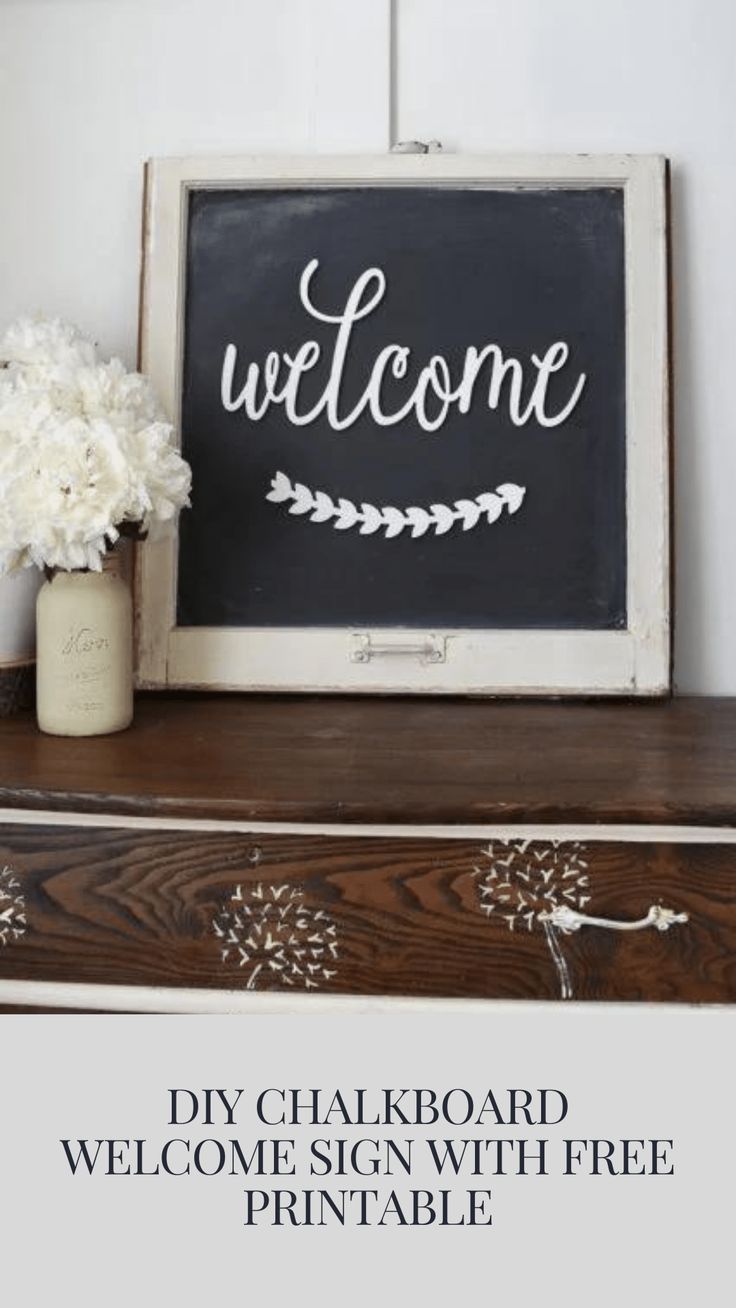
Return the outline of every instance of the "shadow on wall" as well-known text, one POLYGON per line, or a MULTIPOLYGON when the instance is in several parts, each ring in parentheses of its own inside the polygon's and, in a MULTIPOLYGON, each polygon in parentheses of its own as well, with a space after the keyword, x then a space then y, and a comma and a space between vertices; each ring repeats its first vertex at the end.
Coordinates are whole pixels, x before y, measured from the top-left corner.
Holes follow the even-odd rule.
POLYGON ((0 669, 25 664, 33 660, 35 652, 35 604, 37 592, 42 580, 41 572, 34 568, 29 568, 0 578, 0 669))

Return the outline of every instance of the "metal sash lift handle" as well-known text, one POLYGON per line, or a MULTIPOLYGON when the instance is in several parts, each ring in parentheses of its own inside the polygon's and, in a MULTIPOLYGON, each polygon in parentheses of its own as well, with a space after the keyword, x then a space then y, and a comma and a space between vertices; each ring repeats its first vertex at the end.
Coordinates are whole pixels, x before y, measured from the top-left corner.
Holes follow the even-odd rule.
POLYGON ((374 658, 401 657, 417 660, 422 665, 442 663, 446 662, 446 638, 429 633, 421 642, 412 642, 406 639, 390 640, 377 640, 369 633, 353 633, 350 657, 352 662, 365 664, 371 662, 374 658))
POLYGON ((662 933, 675 924, 686 923, 689 919, 688 913, 680 912, 658 905, 652 905, 644 917, 634 921, 620 921, 588 915, 572 909, 567 906, 558 906, 548 912, 540 913, 539 920, 557 928, 565 934, 571 934, 586 926, 594 926, 606 929, 629 932, 642 930, 653 927, 662 933))

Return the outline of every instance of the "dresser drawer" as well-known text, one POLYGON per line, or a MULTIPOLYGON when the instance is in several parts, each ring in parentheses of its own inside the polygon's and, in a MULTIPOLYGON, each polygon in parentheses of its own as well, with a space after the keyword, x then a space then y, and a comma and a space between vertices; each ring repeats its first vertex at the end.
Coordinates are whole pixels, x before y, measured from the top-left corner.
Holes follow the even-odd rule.
POLYGON ((392 837, 365 835, 236 834, 209 830, 182 831, 70 825, 24 824, 0 827, 0 980, 266 991, 500 998, 727 1002, 736 999, 736 848, 733 844, 509 838, 392 837))

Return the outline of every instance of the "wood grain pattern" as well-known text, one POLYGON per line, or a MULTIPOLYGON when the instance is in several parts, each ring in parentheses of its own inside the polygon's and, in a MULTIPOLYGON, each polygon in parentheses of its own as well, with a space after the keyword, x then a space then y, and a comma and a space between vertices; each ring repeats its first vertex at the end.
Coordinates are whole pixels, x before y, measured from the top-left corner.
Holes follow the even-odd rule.
POLYGON ((30 716, 0 720, 0 806, 154 816, 223 818, 272 822, 406 823, 619 822, 736 826, 736 700, 687 698, 651 703, 540 703, 255 697, 249 696, 139 696, 134 727, 116 736, 74 740, 40 736, 30 716))
MULTIPOLYGON (((0 859, 21 874, 30 921, 27 935, 0 951, 0 978, 123 984, 238 988, 246 985, 253 965, 241 969, 235 953, 223 962, 221 942, 212 927, 238 885, 245 904, 256 890, 300 885, 309 911, 334 924, 338 949, 333 976, 317 978, 321 991, 331 993, 560 999, 560 980, 543 929, 510 928, 500 909, 487 917, 481 910, 480 883, 490 864, 477 841, 271 836, 254 840, 243 836, 11 825, 0 830, 0 859)), ((735 846, 590 843, 586 850, 591 895, 585 911, 624 920, 642 916, 654 902, 691 914, 689 923, 662 933, 652 929, 624 935, 591 927, 559 938, 575 999, 722 1002, 736 1000, 736 850, 735 846)), ((268 970, 269 953, 262 948, 255 988, 286 989, 282 973, 268 970)))

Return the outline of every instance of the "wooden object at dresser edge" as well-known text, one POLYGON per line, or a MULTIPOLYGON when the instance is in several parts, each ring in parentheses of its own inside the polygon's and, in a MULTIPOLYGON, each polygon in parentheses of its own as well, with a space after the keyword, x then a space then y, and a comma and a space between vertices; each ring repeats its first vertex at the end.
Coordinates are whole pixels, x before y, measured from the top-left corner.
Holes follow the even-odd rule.
POLYGON ((105 1007, 106 986, 166 987, 171 997, 197 990, 225 1010, 249 989, 319 994, 709 1001, 736 1000, 736 700, 685 699, 647 703, 542 703, 189 696, 143 696, 132 729, 118 736, 80 740, 41 737, 27 716, 0 721, 0 870, 7 869, 0 915, 7 904, 22 921, 0 946, 0 1003, 105 1007), (620 922, 642 918, 654 903, 690 915, 685 924, 625 933, 589 925, 570 935, 545 928, 538 914, 556 902, 620 922), (50 983, 25 997, 22 983, 50 983))

